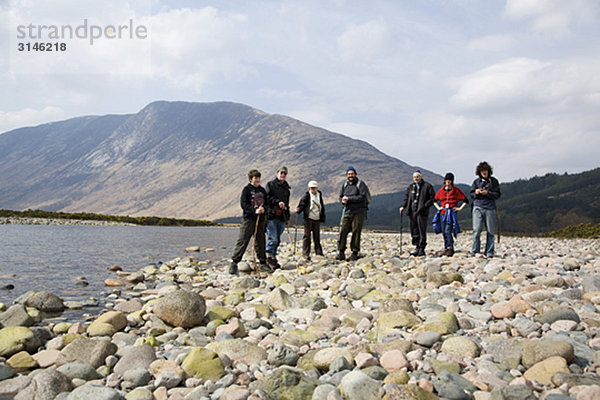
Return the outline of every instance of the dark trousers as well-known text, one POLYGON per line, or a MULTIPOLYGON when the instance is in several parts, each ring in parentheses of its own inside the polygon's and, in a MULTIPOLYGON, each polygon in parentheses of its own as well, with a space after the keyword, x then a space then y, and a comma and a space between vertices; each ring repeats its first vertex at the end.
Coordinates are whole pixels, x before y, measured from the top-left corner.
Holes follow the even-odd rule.
POLYGON ((412 244, 418 249, 425 249, 427 242, 427 225, 428 215, 421 215, 409 215, 410 228, 412 240, 412 244))
POLYGON ((265 245, 266 215, 258 216, 258 226, 256 219, 246 218, 242 218, 239 235, 232 257, 232 261, 237 262, 241 261, 248 245, 254 234, 256 229, 256 236, 254 242, 254 249, 260 263, 266 263, 265 245))
POLYGON ((362 228, 365 217, 365 213, 357 214, 353 214, 345 213, 342 222, 338 244, 338 252, 343 253, 346 248, 347 235, 352 231, 352 235, 350 245, 351 251, 358 253, 360 250, 360 240, 362 228))
POLYGON ((303 250, 303 256, 307 258, 310 257, 311 243, 311 233, 314 244, 315 252, 318 255, 323 255, 323 250, 320 241, 320 221, 316 220, 309 219, 304 220, 303 250))

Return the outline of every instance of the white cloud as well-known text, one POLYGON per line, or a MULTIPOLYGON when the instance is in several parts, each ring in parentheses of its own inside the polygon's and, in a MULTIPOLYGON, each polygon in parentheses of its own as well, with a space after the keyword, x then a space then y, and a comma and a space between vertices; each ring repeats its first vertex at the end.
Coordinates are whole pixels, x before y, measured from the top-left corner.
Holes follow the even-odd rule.
POLYGON ((470 40, 467 47, 470 50, 475 50, 497 52, 504 51, 508 49, 512 43, 513 39, 507 35, 490 35, 481 37, 470 40))
POLYGON ((347 62, 351 61, 366 62, 375 57, 378 57, 386 46, 389 34, 386 23, 382 19, 374 20, 358 25, 354 25, 349 27, 339 36, 338 41, 339 53, 342 60, 347 62))
POLYGON ((65 116, 65 112, 60 107, 48 106, 40 110, 28 108, 15 111, 4 112, 6 111, 0 111, 0 132, 4 132, 18 127, 33 126, 48 122, 49 121, 62 120, 65 116))
POLYGON ((556 37, 563 37, 571 34, 573 29, 578 23, 585 22, 593 22, 597 17, 600 6, 599 2, 586 0, 571 0, 567 1, 559 0, 507 0, 503 15, 510 19, 519 19, 528 18, 532 20, 531 24, 531 28, 533 32, 545 38, 549 35, 556 37))

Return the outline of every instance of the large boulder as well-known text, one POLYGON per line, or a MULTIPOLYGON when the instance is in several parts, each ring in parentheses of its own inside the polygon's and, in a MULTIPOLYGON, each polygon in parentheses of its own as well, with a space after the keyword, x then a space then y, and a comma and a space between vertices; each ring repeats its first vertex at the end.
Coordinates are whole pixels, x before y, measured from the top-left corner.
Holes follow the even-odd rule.
POLYGON ((71 379, 53 369, 47 369, 33 375, 31 383, 24 389, 20 391, 14 398, 16 400, 27 400, 31 399, 42 400, 54 400, 58 394, 62 392, 69 392, 72 388, 71 379))
POLYGON ((196 293, 184 290, 177 290, 165 295, 156 302, 153 308, 154 314, 169 325, 178 327, 189 328, 201 325, 203 319, 206 311, 206 305, 203 297, 196 293))
POLYGON ((73 362, 87 363, 95 368, 97 368, 103 365, 107 356, 115 354, 117 350, 117 346, 113 342, 102 340, 97 340, 81 337, 80 337, 69 344, 62 349, 56 361, 56 365, 59 366, 73 362))
POLYGON ((26 327, 18 326, 9 326, 4 328, 0 329, 0 356, 5 357, 9 357, 16 353, 24 350, 33 354, 41 344, 39 339, 32 330, 26 327))
POLYGON ((123 350, 123 355, 114 368, 114 372, 122 377, 127 370, 142 369, 148 369, 152 362, 156 360, 156 355, 153 346, 143 345, 141 346, 131 346, 123 350))
POLYGON ((64 304, 62 299, 55 295, 51 293, 43 291, 35 292, 26 298, 25 305, 31 307, 35 308, 41 311, 50 313, 55 312, 62 312, 66 308, 64 304))
POLYGON ((24 305, 20 304, 17 304, 10 307, 4 312, 0 313, 0 324, 5 327, 10 326, 30 326, 34 324, 35 320, 28 314, 24 305))

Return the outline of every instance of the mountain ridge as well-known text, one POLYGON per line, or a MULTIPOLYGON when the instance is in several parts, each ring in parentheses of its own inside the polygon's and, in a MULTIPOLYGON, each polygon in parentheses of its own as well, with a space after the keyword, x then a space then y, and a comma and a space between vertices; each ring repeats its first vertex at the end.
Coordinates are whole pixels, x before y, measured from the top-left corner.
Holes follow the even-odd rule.
MULTIPOLYGON (((317 127, 281 114, 269 114, 246 105, 230 102, 205 103, 157 101, 149 104, 134 114, 77 117, 32 127, 21 128, 0 134, 0 208, 13 209, 37 208, 52 211, 76 212, 81 211, 107 214, 148 215, 182 218, 214 219, 239 216, 239 192, 247 182, 246 173, 252 166, 263 173, 263 182, 273 179, 277 168, 284 163, 290 170, 289 181, 293 188, 292 203, 304 193, 307 181, 314 179, 319 181, 327 201, 335 201, 347 166, 354 165, 374 194, 391 193, 407 185, 415 168, 378 150, 368 143, 317 127)), ((421 167, 426 179, 441 179, 438 175, 421 167)))

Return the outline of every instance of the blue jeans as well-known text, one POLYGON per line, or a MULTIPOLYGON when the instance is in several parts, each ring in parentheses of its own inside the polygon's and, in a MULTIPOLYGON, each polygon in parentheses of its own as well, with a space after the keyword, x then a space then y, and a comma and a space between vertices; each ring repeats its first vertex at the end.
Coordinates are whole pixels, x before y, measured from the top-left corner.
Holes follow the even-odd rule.
POLYGON ((487 255, 494 255, 495 245, 495 238, 496 222, 497 218, 495 209, 484 209, 478 206, 474 206, 472 214, 473 240, 472 252, 475 254, 480 252, 480 237, 484 224, 486 229, 486 242, 484 254, 487 255))
POLYGON ((266 231, 268 238, 266 249, 267 256, 275 257, 277 253, 277 249, 280 243, 280 238, 284 230, 286 225, 284 221, 277 219, 269 219, 267 223, 266 231))
POLYGON ((443 223, 442 221, 442 233, 443 233, 445 249, 453 249, 454 247, 453 227, 453 223, 443 223))

